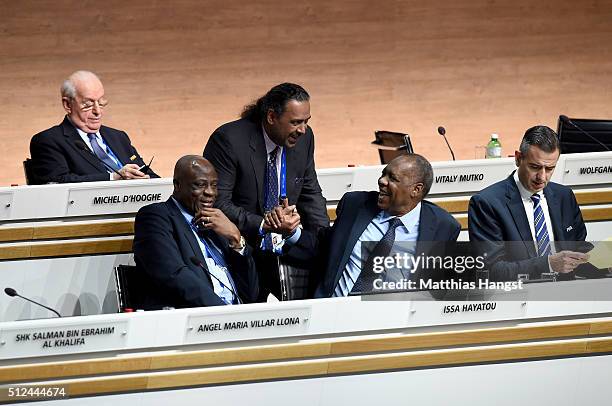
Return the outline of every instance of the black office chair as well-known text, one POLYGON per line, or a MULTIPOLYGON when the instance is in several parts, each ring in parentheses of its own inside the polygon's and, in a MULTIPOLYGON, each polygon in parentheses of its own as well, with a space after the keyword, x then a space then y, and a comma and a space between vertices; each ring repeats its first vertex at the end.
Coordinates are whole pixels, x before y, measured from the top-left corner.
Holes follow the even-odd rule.
POLYGON ((290 265, 281 258, 278 259, 278 266, 281 289, 281 301, 307 299, 309 294, 309 279, 311 272, 307 269, 299 267, 295 265, 290 265))
POLYGON ((36 184, 34 173, 33 175, 32 160, 29 158, 25 158, 27 159, 23 161, 23 167, 26 184, 29 185, 36 184))
POLYGON ((382 130, 375 131, 375 140, 371 144, 377 146, 381 163, 382 165, 387 164, 392 160, 398 156, 410 154, 414 153, 414 151, 410 140, 410 136, 407 134, 382 130))
POLYGON ((139 287, 141 285, 138 279, 137 271, 137 267, 132 265, 118 265, 115 269, 115 278, 118 304, 120 312, 130 309, 135 310, 143 308, 143 302, 144 294, 139 287))

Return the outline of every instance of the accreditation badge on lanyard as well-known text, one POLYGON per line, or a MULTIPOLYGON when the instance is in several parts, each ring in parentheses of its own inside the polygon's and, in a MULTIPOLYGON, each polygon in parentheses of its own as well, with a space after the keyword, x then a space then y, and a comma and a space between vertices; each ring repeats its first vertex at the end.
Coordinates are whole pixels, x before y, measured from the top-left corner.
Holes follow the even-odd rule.
MULTIPOLYGON (((280 191, 279 196, 279 203, 287 197, 286 176, 286 148, 283 147, 281 157, 281 165, 279 177, 280 184, 279 187, 280 191)), ((282 255, 282 248, 285 241, 281 234, 274 233, 270 233, 272 244, 272 252, 278 255, 282 255)), ((262 248, 264 247, 262 239, 262 248)))

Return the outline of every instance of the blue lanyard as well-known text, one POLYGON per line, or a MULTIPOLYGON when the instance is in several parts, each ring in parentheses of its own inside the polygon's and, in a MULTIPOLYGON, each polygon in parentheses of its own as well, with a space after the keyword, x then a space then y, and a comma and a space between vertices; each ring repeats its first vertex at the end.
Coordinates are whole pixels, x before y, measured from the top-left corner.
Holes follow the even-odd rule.
POLYGON ((287 197, 286 178, 286 149, 287 148, 283 147, 281 158, 280 181, 280 190, 279 199, 283 199, 287 197))

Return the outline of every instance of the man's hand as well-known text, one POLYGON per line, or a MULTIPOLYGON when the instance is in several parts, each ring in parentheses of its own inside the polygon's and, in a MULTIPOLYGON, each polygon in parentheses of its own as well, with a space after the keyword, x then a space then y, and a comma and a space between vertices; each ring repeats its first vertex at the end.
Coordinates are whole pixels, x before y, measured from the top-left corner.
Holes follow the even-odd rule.
POLYGON ((127 164, 121 168, 118 172, 121 176, 120 177, 117 173, 113 173, 113 180, 128 179, 149 179, 150 177, 149 175, 145 174, 139 170, 139 166, 135 164, 127 164))
POLYGON ((562 251, 549 257, 549 262, 551 267, 553 271, 560 273, 567 273, 571 272, 578 266, 588 261, 588 255, 584 253, 577 252, 571 251, 562 251))
POLYGON ((296 206, 294 205, 289 206, 287 197, 282 201, 282 206, 277 206, 272 210, 264 215, 264 223, 263 228, 265 232, 273 232, 287 236, 293 233, 293 231, 300 225, 300 217, 296 210, 296 206))
POLYGON ((214 231, 216 233, 228 239, 231 246, 236 246, 240 244, 240 239, 241 235, 236 225, 229 220, 221 210, 214 208, 203 208, 196 212, 194 217, 196 225, 205 229, 214 231))

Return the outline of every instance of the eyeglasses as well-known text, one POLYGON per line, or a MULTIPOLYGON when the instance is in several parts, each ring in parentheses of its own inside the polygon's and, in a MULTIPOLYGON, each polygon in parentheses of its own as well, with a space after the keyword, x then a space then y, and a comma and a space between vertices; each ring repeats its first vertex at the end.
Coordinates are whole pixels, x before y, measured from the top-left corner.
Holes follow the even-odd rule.
POLYGON ((94 101, 90 100, 87 100, 79 104, 81 110, 84 111, 91 111, 97 103, 98 107, 98 108, 102 109, 108 106, 108 100, 104 98, 100 98, 100 99, 94 101))

